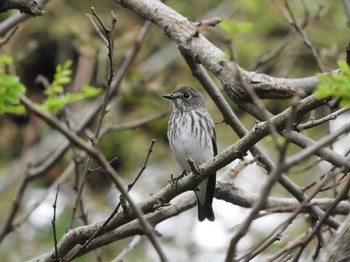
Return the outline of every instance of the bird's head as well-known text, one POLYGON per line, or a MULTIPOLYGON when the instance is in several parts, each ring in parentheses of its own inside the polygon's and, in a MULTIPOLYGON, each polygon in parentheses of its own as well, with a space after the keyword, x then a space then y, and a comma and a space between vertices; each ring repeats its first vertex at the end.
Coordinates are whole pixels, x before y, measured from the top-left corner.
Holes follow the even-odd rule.
POLYGON ((175 90, 168 94, 163 95, 163 97, 168 99, 171 100, 171 107, 173 112, 176 111, 186 111, 205 106, 203 97, 200 92, 195 89, 196 88, 185 86, 181 87, 179 87, 175 89, 175 90))

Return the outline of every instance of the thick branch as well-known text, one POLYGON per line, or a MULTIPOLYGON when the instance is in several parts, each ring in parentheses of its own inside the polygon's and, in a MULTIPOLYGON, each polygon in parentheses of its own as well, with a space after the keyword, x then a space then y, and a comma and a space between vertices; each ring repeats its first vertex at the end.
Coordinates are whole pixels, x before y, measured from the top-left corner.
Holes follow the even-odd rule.
POLYGON ((228 96, 234 100, 242 100, 249 101, 250 97, 241 83, 242 80, 251 86, 259 97, 271 99, 282 99, 289 98, 298 93, 310 93, 319 82, 318 77, 309 77, 297 79, 279 78, 274 78, 261 73, 245 71, 232 61, 228 61, 224 52, 211 43, 202 34, 196 35, 197 29, 196 24, 164 4, 160 1, 148 0, 116 0, 116 2, 132 10, 145 19, 149 20, 164 30, 165 34, 177 43, 178 47, 184 50, 198 62, 202 64, 220 79, 228 96))
POLYGON ((30 15, 33 16, 41 16, 44 12, 40 7, 37 2, 38 1, 32 0, 4 0, 0 2, 0 12, 6 12, 11 9, 18 9, 21 13, 25 13, 30 15))
MULTIPOLYGON (((0 35, 2 35, 6 34, 6 33, 17 25, 30 17, 28 14, 14 14, 5 20, 0 23, 0 35)), ((37 0, 38 6, 43 7, 48 1, 49 0, 37 0)), ((1 2, 0 0, 0 4, 1 6, 1 2)))

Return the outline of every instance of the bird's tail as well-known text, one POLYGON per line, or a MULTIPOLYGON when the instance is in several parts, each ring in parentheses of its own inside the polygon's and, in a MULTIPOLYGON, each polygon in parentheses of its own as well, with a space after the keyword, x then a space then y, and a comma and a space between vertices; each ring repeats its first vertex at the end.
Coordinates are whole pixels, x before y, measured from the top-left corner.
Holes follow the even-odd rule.
POLYGON ((212 204, 214 195, 216 179, 216 173, 212 175, 208 178, 209 179, 203 181, 200 186, 200 192, 196 193, 198 209, 198 219, 199 221, 203 221, 204 219, 208 219, 209 221, 213 221, 215 220, 215 216, 212 208, 212 204))
POLYGON ((198 201, 198 219, 199 221, 203 221, 204 219, 208 219, 209 221, 213 221, 215 220, 215 216, 212 207, 212 205, 208 206, 204 205, 203 207, 198 201))

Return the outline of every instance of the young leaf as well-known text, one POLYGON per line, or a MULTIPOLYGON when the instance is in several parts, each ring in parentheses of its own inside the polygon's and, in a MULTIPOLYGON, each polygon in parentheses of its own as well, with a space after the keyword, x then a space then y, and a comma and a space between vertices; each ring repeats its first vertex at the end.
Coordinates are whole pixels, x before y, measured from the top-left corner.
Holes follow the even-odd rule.
POLYGON ((12 57, 4 55, 0 55, 0 115, 7 113, 25 113, 24 107, 20 105, 19 99, 19 95, 25 93, 25 88, 20 82, 18 77, 14 75, 10 75, 5 73, 6 66, 10 65, 12 62, 12 57))
POLYGON ((218 26, 219 28, 228 34, 228 38, 231 39, 237 34, 241 32, 248 32, 252 30, 253 26, 253 24, 249 22, 237 22, 227 19, 223 19, 218 26))
POLYGON ((347 65, 345 61, 340 60, 337 65, 341 68, 342 72, 338 73, 327 74, 318 76, 320 80, 320 83, 314 92, 315 96, 320 99, 327 97, 332 97, 340 99, 340 106, 344 107, 350 105, 350 69, 349 65, 347 65))

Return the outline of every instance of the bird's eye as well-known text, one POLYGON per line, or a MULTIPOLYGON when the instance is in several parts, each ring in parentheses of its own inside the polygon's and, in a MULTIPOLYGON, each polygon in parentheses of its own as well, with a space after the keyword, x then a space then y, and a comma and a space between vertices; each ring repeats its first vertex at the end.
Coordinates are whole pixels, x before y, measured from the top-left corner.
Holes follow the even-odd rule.
POLYGON ((187 92, 186 91, 183 95, 184 98, 187 99, 191 98, 191 93, 187 92))

